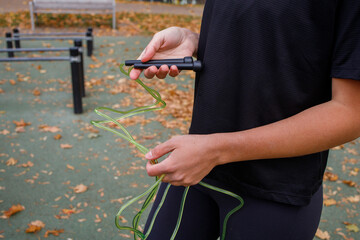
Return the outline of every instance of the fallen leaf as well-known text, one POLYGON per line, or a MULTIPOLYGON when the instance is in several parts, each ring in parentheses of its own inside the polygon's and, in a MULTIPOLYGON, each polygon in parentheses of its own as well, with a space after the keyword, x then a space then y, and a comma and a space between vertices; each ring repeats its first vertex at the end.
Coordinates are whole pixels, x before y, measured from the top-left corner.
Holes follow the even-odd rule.
POLYGON ((113 75, 108 75, 105 77, 109 80, 114 80, 115 78, 115 76, 113 75))
POLYGON ((62 135, 58 134, 53 137, 55 138, 53 139, 58 140, 62 138, 62 135))
POLYGON ((348 231, 355 232, 355 233, 360 231, 357 225, 355 224, 346 224, 346 226, 345 226, 348 231))
POLYGON ((47 230, 44 236, 46 238, 51 234, 55 236, 59 236, 59 234, 64 232, 64 229, 58 229, 53 230, 47 230))
POLYGON ((25 128, 26 127, 21 127, 23 126, 19 127, 16 127, 15 130, 16 133, 22 133, 26 131, 25 128))
POLYGON ((35 165, 30 161, 26 162, 28 163, 19 164, 17 167, 22 167, 27 168, 28 167, 32 167, 35 165))
POLYGON ((20 204, 16 204, 18 205, 13 205, 8 209, 10 210, 5 211, 3 216, 1 217, 4 218, 8 218, 16 213, 17 213, 21 211, 25 210, 25 207, 20 204))
POLYGON ((75 193, 82 193, 86 191, 87 191, 87 186, 83 185, 85 184, 80 184, 76 186, 75 186, 73 190, 74 190, 75 193))
POLYGON ((356 203, 360 202, 360 195, 354 195, 356 196, 352 196, 345 198, 352 203, 356 203))
POLYGON ((15 158, 11 158, 7 160, 6 163, 7 166, 12 166, 17 164, 18 160, 14 159, 15 158))
POLYGON ((1 131, 0 130, 0 134, 5 135, 7 135, 11 132, 6 129, 5 129, 1 131))
POLYGON ((325 206, 329 206, 336 205, 337 201, 336 203, 336 200, 332 199, 325 199, 323 202, 323 203, 325 206))
POLYGON ((95 133, 89 133, 88 136, 89 139, 97 138, 99 135, 95 133))
POLYGON ((67 163, 66 167, 71 170, 72 170, 76 169, 72 166, 68 164, 67 163))
POLYGON ((19 121, 13 120, 13 122, 16 126, 17 127, 23 127, 31 125, 31 123, 30 122, 26 122, 22 119, 19 121))
POLYGON ((60 144, 60 147, 64 149, 71 149, 73 146, 69 144, 60 144))
POLYGON ((34 233, 40 231, 42 228, 38 226, 33 226, 35 225, 28 224, 29 227, 24 231, 27 233, 34 233))
POLYGON ((344 180, 342 181, 345 185, 346 184, 351 187, 355 187, 356 185, 357 184, 353 181, 349 180, 344 180))
POLYGON ((32 92, 34 96, 40 96, 41 95, 41 91, 38 89, 34 89, 33 92, 32 92))
POLYGON ((34 221, 27 225, 30 226, 24 231, 27 233, 34 233, 40 231, 43 227, 44 229, 45 225, 42 221, 38 220, 34 221))
POLYGON ((338 179, 338 175, 333 173, 329 172, 326 171, 324 174, 324 180, 335 181, 339 180, 338 179))
POLYGON ((327 231, 323 231, 319 229, 317 229, 315 236, 321 239, 322 240, 329 240, 330 238, 330 236, 328 232, 327 231))
POLYGON ((59 127, 55 126, 49 126, 45 124, 43 124, 39 126, 40 131, 45 132, 50 132, 55 133, 61 131, 62 131, 59 127))

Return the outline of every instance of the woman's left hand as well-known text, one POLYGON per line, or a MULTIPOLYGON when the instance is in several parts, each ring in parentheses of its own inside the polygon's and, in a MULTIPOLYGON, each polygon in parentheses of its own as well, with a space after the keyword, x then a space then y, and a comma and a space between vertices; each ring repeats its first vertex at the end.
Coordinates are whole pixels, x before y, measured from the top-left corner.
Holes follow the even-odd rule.
POLYGON ((149 176, 160 176, 165 174, 163 181, 176 186, 188 186, 198 184, 218 163, 219 157, 221 153, 217 151, 216 147, 218 140, 214 134, 209 135, 183 135, 174 137, 150 150, 145 156, 149 161, 146 167, 149 176), (159 158, 168 153, 170 153, 166 159, 157 164, 151 164, 150 161, 159 158))

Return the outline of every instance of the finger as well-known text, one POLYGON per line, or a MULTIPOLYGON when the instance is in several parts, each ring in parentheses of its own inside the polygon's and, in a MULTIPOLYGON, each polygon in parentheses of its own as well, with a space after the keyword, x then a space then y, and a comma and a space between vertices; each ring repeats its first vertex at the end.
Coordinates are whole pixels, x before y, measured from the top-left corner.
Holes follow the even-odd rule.
POLYGON ((163 37, 159 37, 159 35, 155 34, 154 36, 145 49, 147 49, 146 50, 143 55, 141 59, 142 62, 145 62, 151 60, 152 58, 160 48, 163 43, 163 37))
POLYGON ((173 65, 170 67, 169 74, 171 77, 177 77, 175 76, 179 75, 179 71, 177 67, 178 66, 173 65))
POLYGON ((169 71, 169 67, 166 65, 162 65, 159 69, 157 73, 156 72, 156 76, 160 79, 164 79, 167 75, 169 71))
POLYGON ((138 78, 139 78, 140 75, 142 71, 141 69, 133 69, 131 70, 129 75, 131 79, 136 80, 138 78))
POLYGON ((154 77, 158 71, 157 67, 156 66, 152 66, 148 68, 144 71, 144 75, 146 78, 150 78, 149 79, 154 77))
POLYGON ((165 160, 157 164, 152 164, 149 162, 147 163, 146 168, 147 174, 150 176, 160 176, 164 174, 168 174, 171 173, 172 170, 167 166, 166 162, 164 162, 165 160))
POLYGON ((149 160, 153 160, 157 159, 170 152, 174 150, 175 149, 175 145, 173 144, 173 140, 169 140, 165 142, 160 144, 154 148, 149 151, 145 156, 146 159, 149 160))

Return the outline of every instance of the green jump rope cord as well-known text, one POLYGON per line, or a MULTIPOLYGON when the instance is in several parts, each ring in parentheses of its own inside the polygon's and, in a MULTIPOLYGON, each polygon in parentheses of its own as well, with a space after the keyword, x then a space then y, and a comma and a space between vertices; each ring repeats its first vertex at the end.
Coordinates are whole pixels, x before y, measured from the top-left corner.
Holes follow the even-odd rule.
MULTIPOLYGON (((146 233, 141 232, 138 228, 141 217, 143 213, 151 203, 158 190, 160 184, 165 175, 155 178, 155 183, 151 186, 143 193, 127 202, 121 207, 115 217, 115 224, 118 229, 123 230, 128 230, 133 232, 135 240, 138 238, 145 240, 150 234, 158 214, 166 198, 168 192, 171 185, 167 184, 165 191, 149 225, 149 227, 146 233), (141 208, 134 217, 132 222, 132 226, 122 226, 119 222, 122 213, 125 209, 145 196, 147 196, 141 208)), ((105 107, 99 107, 94 110, 98 115, 106 119, 101 121, 91 121, 91 124, 102 129, 109 131, 117 135, 135 145, 138 150, 144 154, 149 153, 149 149, 135 141, 135 140, 122 124, 119 123, 118 120, 140 114, 152 111, 160 110, 166 107, 166 103, 162 99, 160 94, 155 90, 147 86, 139 79, 134 80, 140 85, 156 100, 155 103, 145 106, 136 108, 126 111, 120 111, 105 107), (112 128, 105 125, 105 124, 110 122, 115 124, 120 128, 122 132, 120 132, 112 128), (111 117, 103 112, 104 111, 113 112, 111 113, 120 114, 120 116, 116 118, 111 117)), ((199 185, 217 192, 227 195, 236 199, 241 203, 227 213, 224 219, 221 240, 225 240, 227 222, 231 215, 243 207, 244 202, 242 198, 236 194, 221 188, 216 187, 207 183, 199 182, 199 185)), ((187 194, 190 187, 186 187, 180 204, 178 217, 176 225, 170 240, 174 240, 179 229, 185 204, 187 194)), ((120 64, 120 70, 124 75, 129 76, 131 69, 130 67, 127 71, 123 69, 124 64, 120 64)), ((154 160, 151 164, 157 164, 158 160, 154 160)))

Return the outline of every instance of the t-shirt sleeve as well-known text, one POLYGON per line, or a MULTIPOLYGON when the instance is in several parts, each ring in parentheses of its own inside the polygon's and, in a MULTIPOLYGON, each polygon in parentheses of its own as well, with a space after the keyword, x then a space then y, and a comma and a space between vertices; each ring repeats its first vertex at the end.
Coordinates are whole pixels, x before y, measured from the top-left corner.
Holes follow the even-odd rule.
POLYGON ((341 0, 338 5, 336 22, 335 27, 335 39, 333 52, 332 65, 331 77, 335 78, 339 78, 360 80, 360 0, 341 0))

